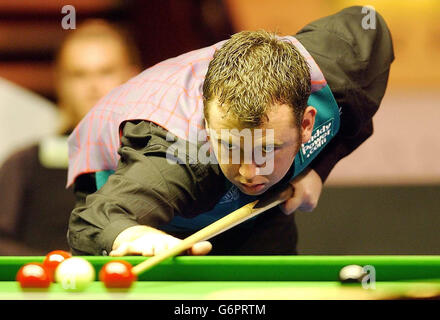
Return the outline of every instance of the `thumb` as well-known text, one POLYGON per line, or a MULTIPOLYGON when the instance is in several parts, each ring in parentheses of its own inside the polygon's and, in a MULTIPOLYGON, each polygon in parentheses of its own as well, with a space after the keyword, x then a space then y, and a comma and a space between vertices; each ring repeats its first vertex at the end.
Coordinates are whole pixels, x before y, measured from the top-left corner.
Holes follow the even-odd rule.
POLYGON ((188 250, 188 254, 193 255, 204 255, 208 254, 211 250, 212 248, 212 244, 208 241, 202 241, 195 244, 188 250))

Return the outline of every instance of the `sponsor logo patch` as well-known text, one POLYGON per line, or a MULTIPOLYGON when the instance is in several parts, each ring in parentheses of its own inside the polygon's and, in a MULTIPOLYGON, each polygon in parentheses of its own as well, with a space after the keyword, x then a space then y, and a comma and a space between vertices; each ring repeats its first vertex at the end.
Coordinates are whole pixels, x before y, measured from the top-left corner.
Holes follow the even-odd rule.
POLYGON ((309 158, 317 151, 323 148, 329 140, 330 135, 331 137, 333 126, 333 119, 330 119, 317 128, 315 128, 309 141, 301 146, 300 153, 301 161, 304 162, 309 158))

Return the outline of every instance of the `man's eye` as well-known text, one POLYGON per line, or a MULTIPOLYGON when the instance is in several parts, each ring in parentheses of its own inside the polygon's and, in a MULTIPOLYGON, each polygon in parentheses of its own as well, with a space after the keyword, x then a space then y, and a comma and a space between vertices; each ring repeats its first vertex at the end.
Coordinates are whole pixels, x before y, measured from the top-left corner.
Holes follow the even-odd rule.
POLYGON ((267 146, 263 147, 263 151, 266 153, 270 153, 275 151, 276 149, 274 145, 265 145, 267 146))
POLYGON ((223 146, 224 146, 229 150, 233 150, 237 149, 237 145, 236 147, 235 145, 223 142, 222 141, 223 146))

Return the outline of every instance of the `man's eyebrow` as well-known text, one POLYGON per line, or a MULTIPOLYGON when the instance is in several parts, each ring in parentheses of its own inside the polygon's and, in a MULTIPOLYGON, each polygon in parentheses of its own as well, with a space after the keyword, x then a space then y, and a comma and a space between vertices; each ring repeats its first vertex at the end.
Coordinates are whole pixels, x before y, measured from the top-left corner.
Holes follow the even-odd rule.
POLYGON ((275 141, 272 143, 268 143, 264 142, 261 144, 257 144, 257 146, 263 146, 272 145, 276 147, 280 147, 284 145, 285 143, 281 141, 275 141))
POLYGON ((220 138, 216 137, 217 142, 222 142, 226 144, 234 144, 234 141, 233 143, 232 138, 227 139, 229 140, 224 140, 220 138))
MULTIPOLYGON (((275 141, 272 143, 268 143, 264 142, 261 144, 257 143, 256 146, 261 147, 259 146, 263 146, 263 147, 268 145, 272 145, 276 147, 280 147, 284 145, 285 143, 286 142, 279 141, 275 141)), ((216 138, 217 142, 222 142, 226 144, 233 144, 235 143, 231 140, 233 139, 225 140, 224 140, 220 138, 216 138)))

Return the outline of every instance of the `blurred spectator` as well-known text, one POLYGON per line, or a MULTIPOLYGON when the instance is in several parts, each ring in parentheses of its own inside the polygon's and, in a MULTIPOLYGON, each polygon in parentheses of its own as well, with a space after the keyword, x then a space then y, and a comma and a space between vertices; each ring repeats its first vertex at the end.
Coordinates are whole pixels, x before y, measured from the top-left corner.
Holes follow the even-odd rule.
MULTIPOLYGON (((33 145, 14 154, 6 161, 0 170, 0 255, 43 255, 52 250, 59 249, 69 250, 66 238, 66 234, 69 216, 74 204, 73 190, 65 189, 67 173, 67 137, 81 119, 95 104, 106 93, 140 72, 139 54, 129 36, 108 23, 98 20, 92 20, 84 23, 75 30, 70 32, 62 44, 55 60, 55 76, 57 100, 62 119, 59 133, 43 139, 37 144, 33 145)), ((20 123, 19 127, 26 127, 26 123, 20 123)), ((32 117, 32 121, 41 121, 32 117)), ((40 122, 43 126, 48 123, 40 122)))
POLYGON ((0 165, 6 160, 7 156, 21 148, 28 146, 36 142, 45 136, 56 133, 58 120, 59 115, 56 106, 48 100, 32 92, 4 79, 0 78, 0 135, 2 138, 0 141, 0 165), (20 130, 16 129, 20 126, 20 130))

